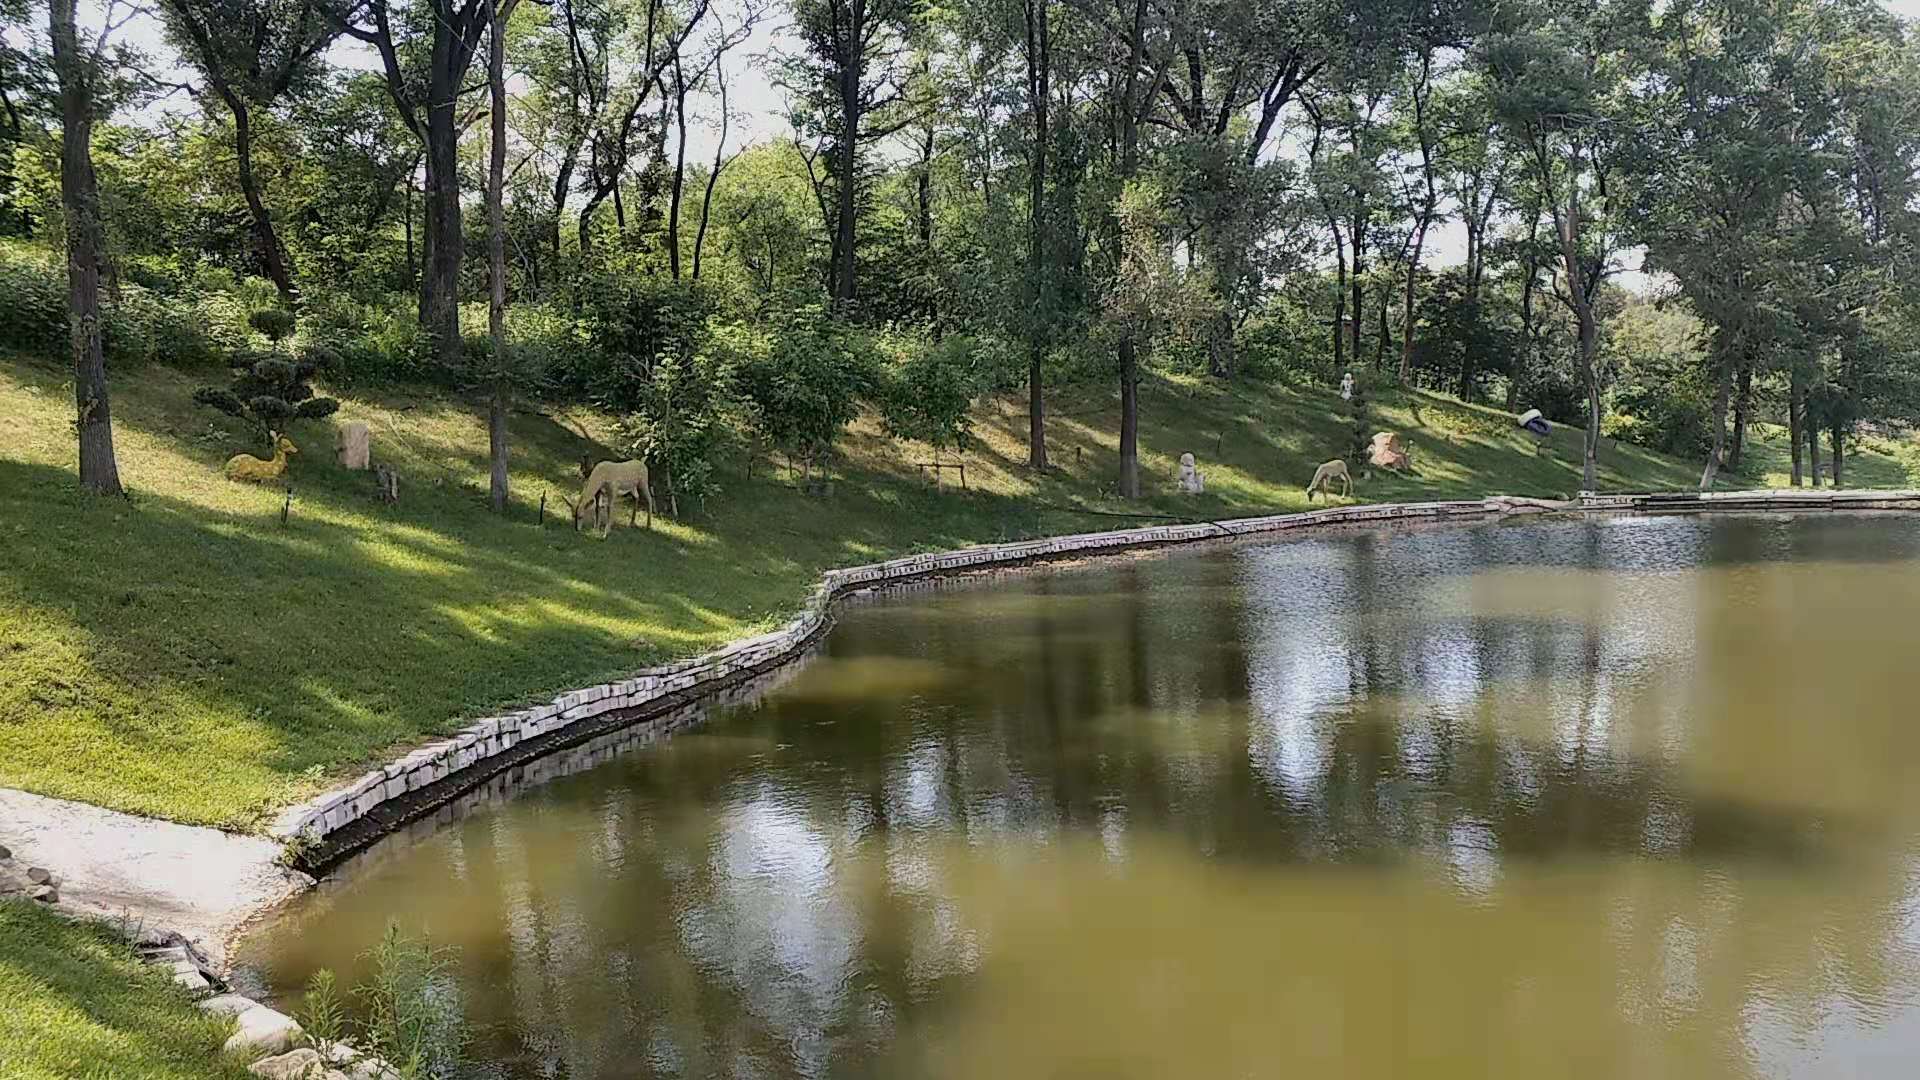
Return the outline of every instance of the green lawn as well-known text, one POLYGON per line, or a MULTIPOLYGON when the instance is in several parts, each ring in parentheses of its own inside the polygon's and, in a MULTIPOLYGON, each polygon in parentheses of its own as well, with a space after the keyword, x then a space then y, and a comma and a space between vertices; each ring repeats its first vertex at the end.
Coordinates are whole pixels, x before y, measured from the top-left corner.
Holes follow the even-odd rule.
MULTIPOLYGON (((514 507, 504 521, 484 510, 486 438, 477 403, 412 386, 345 393, 336 419, 295 424, 294 505, 282 527, 283 490, 226 482, 219 464, 248 443, 229 420, 188 400, 206 377, 161 367, 114 374, 113 408, 126 501, 85 498, 74 487, 71 392, 61 367, 14 356, 0 361, 0 775, 0 784, 156 816, 239 829, 258 828, 274 810, 478 714, 702 650, 784 620, 820 570, 916 550, 1116 526, 1088 509, 1218 516, 1303 508, 1302 486, 1318 461, 1341 453, 1348 437, 1333 393, 1221 387, 1205 380, 1152 381, 1142 390, 1143 462, 1150 497, 1130 508, 1114 499, 1116 400, 1103 389, 1061 395, 1049 428, 1058 474, 1036 479, 1024 471, 1024 404, 1009 397, 982 404, 965 492, 924 487, 913 466, 930 452, 890 441, 864 420, 841 442, 831 496, 806 497, 762 465, 750 481, 729 461, 722 495, 650 530, 617 527, 607 541, 533 523, 541 493, 573 490, 581 453, 605 455, 599 417, 526 408, 513 418, 514 507), (333 464, 333 424, 357 418, 372 425, 376 457, 399 469, 403 499, 393 510, 375 501, 371 477, 333 464), (1188 449, 1201 459, 1208 495, 1184 500, 1174 491, 1175 460, 1188 449)), ((1578 486, 1579 433, 1561 429, 1543 454, 1501 414, 1422 394, 1376 406, 1376 421, 1411 438, 1416 475, 1361 481, 1356 497, 1377 500, 1569 493, 1578 486)), ((1621 445, 1603 454, 1605 487, 1685 487, 1698 467, 1621 445)))
POLYGON ((13 1080, 246 1080, 250 1074, 219 1054, 232 1021, 202 1015, 165 975, 141 965, 125 941, 106 926, 63 919, 28 901, 0 901, 0 1076, 13 1080))

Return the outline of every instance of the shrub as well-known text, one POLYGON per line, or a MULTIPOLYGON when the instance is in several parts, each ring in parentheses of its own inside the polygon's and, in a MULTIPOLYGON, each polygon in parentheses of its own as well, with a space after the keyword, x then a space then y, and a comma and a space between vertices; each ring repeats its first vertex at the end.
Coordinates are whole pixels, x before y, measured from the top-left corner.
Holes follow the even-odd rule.
POLYGON ((653 367, 636 410, 621 419, 618 431, 634 452, 655 467, 677 514, 679 494, 702 499, 718 490, 715 466, 734 436, 729 420, 735 401, 734 356, 729 350, 720 349, 689 356, 664 356, 653 367))
POLYGON ((625 272, 617 266, 595 270, 582 281, 580 324, 591 347, 557 358, 552 370, 554 385, 561 391, 594 398, 616 412, 633 411, 646 397, 645 385, 654 366, 664 357, 690 358, 702 350, 708 340, 713 298, 701 285, 625 272))
POLYGON ((30 353, 62 355, 69 345, 68 301, 64 273, 56 274, 52 268, 36 260, 0 256, 0 344, 30 353))
POLYGON ((925 442, 938 449, 964 449, 971 432, 970 413, 973 401, 991 380, 981 351, 972 338, 950 337, 930 345, 912 341, 899 351, 900 358, 886 370, 880 400, 883 423, 891 436, 925 442))
POLYGON ((276 344, 291 336, 295 329, 296 323, 295 316, 290 312, 277 308, 264 308, 252 312, 248 319, 248 324, 254 329, 276 344))
MULTIPOLYGON (((134 284, 122 284, 117 301, 103 289, 101 304, 101 327, 103 347, 109 366, 123 369, 154 361, 182 367, 204 366, 217 361, 221 351, 205 330, 205 319, 192 304, 171 300, 134 284)), ((49 255, 43 258, 0 254, 0 345, 41 355, 64 356, 70 347, 66 269, 49 255)))
POLYGON ((870 339, 834 320, 815 307, 788 314, 773 330, 741 351, 738 368, 742 394, 753 432, 767 445, 800 460, 812 461, 822 455, 857 413, 859 400, 874 391, 878 366, 870 339))
POLYGON ((271 353, 241 352, 233 356, 232 363, 238 373, 229 388, 210 387, 195 390, 194 401, 252 423, 263 434, 289 418, 323 418, 338 410, 338 403, 335 399, 315 397, 309 383, 317 368, 314 358, 304 357, 297 360, 271 353))
POLYGON ((427 939, 410 937, 390 923, 381 941, 371 952, 372 975, 353 991, 361 1003, 363 1019, 351 1020, 340 1000, 331 971, 323 969, 311 978, 299 1019, 325 1044, 350 1036, 366 1051, 393 1065, 402 1080, 415 1080, 454 1075, 466 1040, 466 1030, 449 974, 453 951, 433 946, 427 939))

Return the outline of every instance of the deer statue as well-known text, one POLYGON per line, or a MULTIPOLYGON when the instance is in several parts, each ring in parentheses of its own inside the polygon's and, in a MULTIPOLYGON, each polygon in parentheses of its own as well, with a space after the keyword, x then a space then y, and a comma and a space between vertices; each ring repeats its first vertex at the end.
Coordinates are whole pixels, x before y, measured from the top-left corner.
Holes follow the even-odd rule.
POLYGON ((1351 497, 1352 482, 1347 463, 1341 459, 1334 459, 1319 465, 1306 489, 1309 502, 1313 501, 1314 495, 1320 493, 1331 499, 1331 483, 1336 480, 1343 483, 1343 497, 1351 497))
POLYGON ((647 525, 650 529, 654 509, 654 500, 650 490, 648 470, 644 461, 635 459, 624 461, 603 461, 593 466, 583 483, 578 500, 566 500, 571 510, 574 529, 579 529, 582 516, 591 508, 595 518, 595 526, 599 527, 600 501, 604 494, 606 500, 606 529, 610 530, 614 504, 622 494, 632 496, 634 503, 629 525, 633 525, 643 498, 647 509, 647 525))
POLYGON ((298 453, 297 447, 285 436, 269 431, 275 445, 273 458, 269 461, 247 454, 237 454, 227 461, 223 469, 228 480, 271 481, 280 478, 286 471, 290 455, 298 453))

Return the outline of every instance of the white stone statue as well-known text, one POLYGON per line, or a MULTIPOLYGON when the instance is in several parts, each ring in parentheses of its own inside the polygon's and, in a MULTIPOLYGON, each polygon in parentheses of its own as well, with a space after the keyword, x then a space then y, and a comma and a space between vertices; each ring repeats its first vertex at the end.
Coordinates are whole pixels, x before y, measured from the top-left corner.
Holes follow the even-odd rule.
POLYGON ((1204 492, 1204 480, 1197 467, 1194 455, 1190 452, 1182 454, 1179 460, 1179 481, 1182 492, 1188 494, 1198 494, 1204 492))
POLYGON ((348 470, 365 470, 370 467, 370 435, 367 423, 355 421, 344 424, 339 428, 337 445, 340 464, 348 470))

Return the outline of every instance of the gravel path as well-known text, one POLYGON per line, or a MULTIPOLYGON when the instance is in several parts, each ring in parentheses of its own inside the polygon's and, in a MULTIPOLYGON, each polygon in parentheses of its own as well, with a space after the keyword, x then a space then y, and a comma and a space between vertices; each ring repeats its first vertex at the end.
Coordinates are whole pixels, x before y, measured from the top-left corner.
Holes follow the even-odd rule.
POLYGON ((127 919, 138 932, 175 931, 189 939, 214 964, 224 969, 228 943, 248 920, 311 884, 310 878, 278 865, 279 846, 268 840, 128 815, 88 805, 0 788, 0 844, 11 849, 18 862, 50 869, 58 881, 59 908, 71 913, 127 919))

